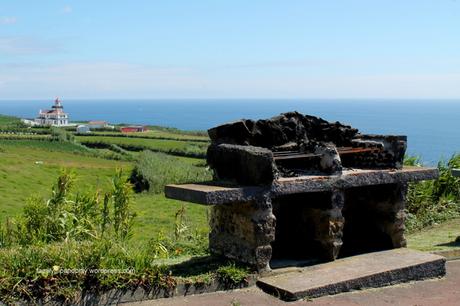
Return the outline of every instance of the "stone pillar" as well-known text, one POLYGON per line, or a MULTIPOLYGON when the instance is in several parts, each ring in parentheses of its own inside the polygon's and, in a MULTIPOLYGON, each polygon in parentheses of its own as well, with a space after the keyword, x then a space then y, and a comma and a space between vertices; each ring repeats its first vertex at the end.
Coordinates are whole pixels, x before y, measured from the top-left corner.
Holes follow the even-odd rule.
POLYGON ((307 231, 299 234, 308 237, 307 243, 311 244, 311 249, 310 254, 314 255, 326 260, 335 260, 339 253, 342 244, 343 231, 345 220, 342 214, 342 210, 344 205, 344 193, 340 190, 334 190, 325 197, 307 197, 306 200, 311 203, 305 203, 302 215, 302 223, 307 231), (321 201, 319 202, 311 202, 309 201, 321 201))
POLYGON ((242 203, 238 203, 222 205, 214 205, 211 210, 209 244, 211 253, 240 261, 254 266, 260 271, 268 270, 272 252, 271 243, 275 238, 275 229, 276 219, 272 212, 272 205, 270 197, 266 194, 254 201, 242 203))
POLYGON ((339 253, 342 243, 343 229, 345 220, 342 215, 342 209, 344 205, 344 196, 343 192, 339 190, 334 190, 331 195, 331 204, 329 208, 324 210, 320 210, 315 222, 315 238, 320 244, 322 249, 321 254, 326 260, 335 260, 339 253))
POLYGON ((406 218, 405 210, 406 198, 408 187, 407 183, 400 183, 395 185, 393 193, 390 198, 391 198, 391 202, 389 206, 386 210, 382 212, 384 214, 383 223, 383 228, 384 232, 390 236, 394 248, 406 247, 407 243, 404 235, 405 227, 405 216, 406 218))

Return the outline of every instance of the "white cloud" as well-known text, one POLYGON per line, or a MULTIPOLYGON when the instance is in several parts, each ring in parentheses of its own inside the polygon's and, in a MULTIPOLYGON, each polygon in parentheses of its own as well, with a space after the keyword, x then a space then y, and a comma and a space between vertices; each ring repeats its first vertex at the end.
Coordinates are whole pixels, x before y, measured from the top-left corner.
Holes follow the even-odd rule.
POLYGON ((100 97, 146 97, 184 92, 193 92, 199 85, 199 79, 190 69, 183 67, 156 67, 124 63, 106 62, 99 63, 89 62, 54 65, 0 65, 0 83, 2 83, 1 97, 31 98, 53 96, 58 92, 68 97, 81 97, 85 98, 100 97))
MULTIPOLYGON (((392 74, 370 75, 318 76, 293 76, 285 75, 261 77, 257 78, 245 77, 235 80, 230 83, 233 88, 233 92, 238 93, 239 97, 294 97, 329 98, 419 98, 435 98, 456 99, 460 98, 460 73, 450 74, 392 74)), ((219 84, 214 87, 219 88, 219 84)))
POLYGON ((43 54, 52 53, 56 52, 60 50, 59 44, 54 43, 29 37, 0 37, 0 54, 13 55, 43 54))
POLYGON ((70 5, 66 5, 66 7, 65 5, 61 11, 62 13, 67 14, 71 13, 73 10, 73 9, 70 5))
POLYGON ((61 95, 73 98, 195 98, 218 97, 236 98, 241 97, 261 97, 272 98, 285 97, 326 98, 460 98, 460 73, 418 74, 361 74, 353 73, 337 76, 293 75, 288 71, 284 73, 263 75, 246 71, 236 73, 232 70, 194 69, 187 67, 161 67, 115 62, 75 62, 51 65, 17 64, 0 65, 0 99, 11 98, 25 99, 34 98, 44 98, 56 95, 56 91, 61 95))
POLYGON ((5 25, 15 24, 17 22, 17 18, 15 17, 0 17, 0 24, 5 25))

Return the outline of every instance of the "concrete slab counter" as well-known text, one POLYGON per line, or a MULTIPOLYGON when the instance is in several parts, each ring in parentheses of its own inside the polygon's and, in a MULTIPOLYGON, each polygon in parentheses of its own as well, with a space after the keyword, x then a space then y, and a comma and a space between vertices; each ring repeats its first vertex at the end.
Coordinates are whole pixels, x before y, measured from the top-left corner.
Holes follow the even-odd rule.
POLYGON ((354 169, 346 170, 340 175, 314 175, 289 178, 281 178, 269 186, 234 186, 214 181, 200 184, 168 185, 165 189, 166 197, 204 205, 212 205, 211 219, 210 223, 211 229, 209 240, 211 252, 253 265, 260 270, 269 270, 271 259, 294 259, 301 260, 315 258, 322 260, 333 260, 338 257, 394 248, 404 247, 406 243, 404 236, 404 221, 405 195, 408 182, 435 179, 438 175, 438 170, 434 168, 407 167, 397 170, 374 170, 354 169))
POLYGON ((340 175, 308 175, 290 178, 281 178, 269 186, 241 186, 225 182, 214 181, 191 184, 183 184, 179 185, 171 184, 166 186, 165 193, 167 197, 188 202, 205 205, 215 205, 241 202, 253 200, 267 192, 273 197, 277 197, 296 193, 319 192, 331 191, 335 189, 342 189, 385 184, 406 183, 412 181, 416 181, 429 180, 437 178, 439 174, 437 168, 411 167, 405 167, 399 170, 395 169, 374 170, 370 169, 352 169, 346 170, 340 175))

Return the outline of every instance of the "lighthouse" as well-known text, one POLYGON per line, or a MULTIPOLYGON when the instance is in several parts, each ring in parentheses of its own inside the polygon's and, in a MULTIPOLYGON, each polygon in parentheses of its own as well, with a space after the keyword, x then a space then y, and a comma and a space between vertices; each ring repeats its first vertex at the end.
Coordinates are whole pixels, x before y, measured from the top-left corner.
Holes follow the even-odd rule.
POLYGON ((51 107, 54 109, 60 109, 62 110, 63 108, 61 102, 61 100, 57 97, 54 102, 54 105, 51 107))
POLYGON ((69 126, 69 114, 64 112, 61 100, 57 97, 54 101, 54 105, 51 108, 51 110, 40 110, 38 116, 35 120, 36 123, 40 125, 51 126, 69 126))

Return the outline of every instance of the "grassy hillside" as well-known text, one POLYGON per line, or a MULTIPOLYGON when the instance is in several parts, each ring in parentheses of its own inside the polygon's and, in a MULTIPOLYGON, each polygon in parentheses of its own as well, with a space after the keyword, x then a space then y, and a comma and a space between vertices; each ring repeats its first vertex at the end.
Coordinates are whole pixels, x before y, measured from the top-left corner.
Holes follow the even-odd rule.
POLYGON ((131 164, 124 162, 117 162, 110 160, 82 155, 87 151, 83 148, 66 143, 33 141, 12 141, 0 140, 0 192, 1 196, 0 215, 0 220, 4 220, 6 216, 12 216, 20 211, 30 196, 44 196, 50 194, 50 187, 59 174, 60 169, 64 168, 73 169, 78 176, 80 182, 78 191, 84 192, 108 186, 108 179, 114 172, 117 167, 122 168, 128 171, 132 168, 131 164))
MULTIPOLYGON (((132 162, 111 160, 97 157, 88 156, 88 151, 83 147, 67 143, 24 140, 0 140, 0 222, 4 222, 7 217, 12 217, 20 213, 28 198, 37 196, 42 197, 48 196, 51 192, 50 188, 63 168, 72 169, 77 177, 76 192, 88 193, 98 189, 108 189, 110 178, 115 172, 117 168, 123 169, 127 175, 134 166, 132 162)), ((183 203, 165 198, 163 194, 135 194, 133 210, 138 214, 135 224, 134 240, 148 240, 160 231, 167 233, 174 231, 174 223, 175 213, 182 207, 183 203)), ((187 205, 187 216, 191 227, 202 230, 207 228, 206 209, 198 205, 187 205)), ((172 157, 179 161, 192 164, 203 163, 202 160, 183 157, 172 157)))
MULTIPOLYGON (((110 184, 110 178, 118 168, 123 169, 128 176, 134 166, 139 151, 146 149, 180 155, 167 157, 169 167, 176 167, 170 171, 180 171, 181 164, 204 167, 203 159, 191 158, 185 156, 203 156, 207 145, 208 138, 197 132, 185 132, 175 129, 151 126, 149 132, 123 134, 118 131, 107 131, 93 132, 91 136, 75 136, 76 144, 66 141, 57 141, 62 135, 53 136, 56 132, 48 128, 25 128, 18 118, 0 115, 0 149, 0 222, 4 222, 7 217, 12 217, 20 213, 30 197, 46 197, 51 193, 50 188, 62 169, 73 169, 78 179, 76 193, 90 193, 98 189, 107 189, 110 184), (93 145, 94 150, 78 143, 93 145)), ((134 196, 134 210, 137 215, 134 232, 134 241, 147 240, 161 232, 168 234, 174 231, 174 220, 176 212, 183 207, 183 203, 165 198, 163 194, 149 194, 141 193, 134 196)), ((202 231, 207 231, 206 209, 198 205, 186 205, 187 222, 191 228, 202 231)))
POLYGON ((19 118, 11 116, 0 115, 0 127, 5 126, 10 126, 17 125, 21 124, 21 122, 19 118))
MULTIPOLYGON (((16 118, 0 117, 0 302, 12 302, 19 298, 35 300, 39 296, 52 296, 71 300, 75 292, 87 287, 112 288, 133 285, 151 286, 156 288, 180 281, 182 276, 192 276, 191 282, 202 283, 201 277, 207 281, 220 276, 219 265, 214 264, 192 273, 179 272, 177 280, 163 267, 165 261, 175 262, 188 259, 193 255, 207 255, 208 208, 200 205, 187 205, 181 202, 165 198, 162 185, 178 180, 175 174, 185 171, 189 175, 181 176, 180 180, 199 179, 193 174, 200 172, 206 173, 204 160, 185 156, 203 156, 207 143, 206 137, 189 134, 179 135, 176 130, 160 129, 140 135, 125 135, 116 132, 111 136, 74 136, 70 130, 43 128, 25 129, 16 118), (125 179, 115 188, 114 181, 117 169, 123 169, 125 176, 129 176, 144 154, 140 151, 145 149, 182 155, 177 156, 146 152, 147 156, 154 158, 146 170, 156 191, 133 194, 125 179), (90 281, 80 274, 69 278, 38 273, 37 269, 49 268, 57 266, 68 268, 134 269, 134 274, 98 275, 90 281), (75 172, 76 180, 64 198, 58 195, 62 180, 62 168, 75 172), (116 234, 116 223, 125 212, 134 217, 130 223, 119 223, 127 227, 128 239, 116 234), (107 198, 110 205, 110 214, 103 214, 107 198), (80 144, 96 139, 97 146, 87 146, 80 144), (101 231, 103 220, 109 224, 108 232, 101 231), (50 289, 42 288, 45 282, 50 289)), ((235 271, 244 277, 247 272, 240 272, 230 265, 230 271, 235 271)))

